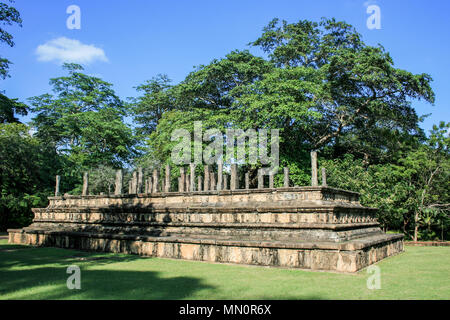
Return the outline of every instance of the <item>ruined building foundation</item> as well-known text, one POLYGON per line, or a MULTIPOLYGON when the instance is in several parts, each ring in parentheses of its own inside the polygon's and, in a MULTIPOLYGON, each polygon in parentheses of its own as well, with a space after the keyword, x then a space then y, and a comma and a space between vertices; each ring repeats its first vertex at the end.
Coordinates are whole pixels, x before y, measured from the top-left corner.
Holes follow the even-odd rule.
MULTIPOLYGON (((403 234, 383 234, 375 217, 376 209, 361 206, 358 193, 322 186, 245 189, 236 189, 236 182, 233 190, 226 189, 226 182, 221 182, 223 186, 210 190, 192 191, 202 187, 182 175, 181 191, 170 192, 168 186, 145 180, 145 192, 137 192, 142 186, 130 183, 131 194, 121 194, 120 190, 110 195, 98 195, 60 196, 58 189, 55 197, 49 197, 49 207, 33 209, 35 217, 32 224, 26 228, 8 230, 10 243, 143 255, 148 256, 215 262, 347 272, 355 272, 387 257, 403 251, 403 234)), ((144 180, 135 175, 134 182, 144 180)), ((116 181, 116 185, 122 186, 122 181, 116 181)), ((159 174, 154 173, 154 177, 159 180, 159 174)))

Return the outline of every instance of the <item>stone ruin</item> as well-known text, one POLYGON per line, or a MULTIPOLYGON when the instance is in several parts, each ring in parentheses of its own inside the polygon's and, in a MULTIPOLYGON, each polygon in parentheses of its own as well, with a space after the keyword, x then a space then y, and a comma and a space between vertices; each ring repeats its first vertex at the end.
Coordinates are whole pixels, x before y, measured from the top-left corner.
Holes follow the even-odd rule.
POLYGON ((177 191, 171 190, 170 167, 166 166, 164 177, 159 170, 154 170, 151 177, 145 177, 141 168, 135 171, 129 185, 128 194, 123 194, 123 179, 121 170, 117 171, 114 194, 104 195, 88 195, 88 174, 84 175, 83 191, 81 196, 59 194, 60 177, 56 179, 55 197, 49 197, 49 207, 33 209, 34 219, 31 225, 22 229, 9 229, 9 243, 133 254, 147 256, 215 262, 347 272, 355 272, 387 257, 403 251, 403 234, 383 234, 376 219, 376 209, 362 206, 359 201, 359 193, 328 187, 326 183, 326 174, 322 168, 322 185, 318 185, 316 153, 312 152, 312 186, 290 186, 288 167, 284 169, 284 187, 274 188, 274 176, 269 176, 269 186, 265 188, 263 172, 258 170, 258 188, 250 189, 249 173, 245 173, 244 189, 239 189, 238 165, 231 165, 231 176, 223 175, 223 164, 218 164, 217 172, 213 172, 209 166, 205 166, 204 176, 195 177, 195 165, 191 163, 188 174, 185 168, 181 167, 177 191))

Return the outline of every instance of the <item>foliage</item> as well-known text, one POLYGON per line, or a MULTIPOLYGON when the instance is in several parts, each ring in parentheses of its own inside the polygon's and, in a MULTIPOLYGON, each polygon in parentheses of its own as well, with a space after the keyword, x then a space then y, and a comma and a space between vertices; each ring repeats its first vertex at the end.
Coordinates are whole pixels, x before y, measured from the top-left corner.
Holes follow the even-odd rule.
POLYGON ((69 160, 82 168, 89 168, 104 164, 117 167, 129 161, 134 153, 133 145, 135 143, 131 128, 123 122, 127 111, 127 105, 117 97, 113 90, 112 85, 96 77, 86 75, 80 72, 84 69, 79 65, 66 63, 63 67, 69 71, 69 75, 51 79, 50 82, 56 95, 46 94, 30 98, 30 102, 33 107, 32 112, 36 114, 32 122, 37 131, 36 136, 54 146, 56 150, 68 156, 69 160))
POLYGON ((170 91, 171 86, 170 84, 171 80, 167 77, 169 76, 160 74, 136 88, 137 92, 143 92, 145 95, 131 99, 133 107, 133 113, 135 116, 135 121, 139 126, 137 132, 142 135, 147 135, 151 133, 155 130, 158 123, 164 113, 175 109, 170 91))
POLYGON ((343 22, 338 22, 333 19, 324 19, 318 23, 304 20, 291 24, 275 19, 265 28, 262 36, 251 44, 260 47, 270 56, 271 60, 277 67, 276 72, 253 84, 242 102, 249 109, 245 116, 257 110, 263 120, 282 127, 297 131, 298 143, 306 142, 314 149, 320 148, 336 138, 348 134, 357 135, 359 139, 370 145, 370 140, 360 133, 382 129, 392 131, 397 130, 412 133, 417 129, 418 118, 408 99, 423 99, 429 102, 434 102, 434 94, 430 86, 431 77, 426 74, 415 75, 404 70, 394 68, 393 60, 382 46, 372 47, 364 44, 360 36, 353 27, 343 22))
MULTIPOLYGON (((261 36, 249 44, 260 48, 268 55, 268 59, 255 56, 248 51, 233 51, 221 59, 215 59, 208 64, 199 66, 178 84, 170 85, 167 77, 159 76, 138 87, 145 94, 135 102, 135 119, 141 126, 141 132, 147 134, 146 149, 140 162, 155 166, 170 162, 171 151, 177 142, 171 140, 171 133, 176 129, 184 128, 193 133, 193 121, 202 121, 203 129, 215 128, 225 132, 227 128, 254 129, 280 129, 280 165, 290 167, 291 185, 305 185, 310 183, 310 150, 319 150, 322 164, 329 170, 329 183, 334 186, 361 192, 362 202, 366 205, 379 208, 379 220, 385 229, 402 230, 412 237, 432 225, 429 218, 423 218, 430 206, 438 205, 440 213, 432 215, 442 217, 448 208, 442 205, 448 202, 448 187, 445 171, 449 152, 439 151, 437 145, 446 141, 445 126, 436 129, 428 139, 418 123, 424 118, 417 115, 411 104, 413 100, 423 100, 434 104, 434 93, 431 87, 431 78, 427 73, 415 74, 395 67, 393 59, 381 45, 375 47, 364 44, 360 34, 349 24, 331 19, 323 19, 319 22, 303 20, 293 24, 275 19, 265 27, 261 36), (431 184, 427 182, 435 170, 431 184)), ((254 186, 257 166, 246 166, 254 186)), ((282 174, 275 177, 276 186, 282 185, 282 174)))
POLYGON ((16 114, 23 116, 28 115, 28 106, 22 103, 17 101, 17 99, 11 99, 0 93, 0 123, 8 123, 19 122, 18 118, 15 117, 16 114))
MULTIPOLYGON (((21 26, 22 20, 19 12, 15 8, 4 3, 0 2, 0 42, 6 43, 10 47, 14 47, 13 37, 11 34, 1 27, 3 25, 12 25, 15 23, 21 26)), ((0 123, 7 123, 18 122, 18 120, 15 116, 15 113, 23 116, 27 114, 28 107, 15 99, 8 98, 4 93, 0 91, 0 123)), ((0 79, 4 79, 10 76, 8 71, 11 61, 0 56, 0 79)))
POLYGON ((46 204, 46 198, 51 192, 54 182, 54 177, 59 166, 59 162, 56 153, 50 148, 34 137, 29 134, 30 128, 24 124, 12 123, 10 124, 0 124, 0 222, 0 229, 4 230, 9 227, 16 227, 25 225, 30 223, 32 218, 31 207, 41 206, 46 204))
POLYGON ((114 188, 116 171, 114 168, 104 165, 100 165, 98 168, 92 169, 89 173, 89 194, 99 194, 102 192, 107 194, 111 194, 114 192, 114 188))
POLYGON ((262 36, 250 44, 262 48, 269 56, 269 60, 257 57, 246 51, 233 51, 224 58, 198 67, 177 85, 161 86, 167 82, 151 80, 156 89, 141 97, 136 109, 140 112, 135 118, 152 134, 148 144, 148 150, 156 154, 161 162, 166 162, 169 154, 166 150, 171 147, 170 134, 175 128, 184 128, 189 121, 202 120, 205 129, 216 128, 220 130, 227 128, 254 129, 279 128, 281 136, 280 157, 294 161, 311 149, 323 149, 329 145, 344 152, 351 152, 374 162, 390 160, 391 151, 399 151, 394 139, 423 138, 423 133, 418 126, 419 119, 411 105, 410 99, 422 99, 434 103, 434 94, 430 87, 431 77, 426 74, 414 74, 394 67, 393 61, 384 48, 367 46, 351 25, 331 19, 319 22, 301 21, 292 24, 274 19, 264 30, 262 36), (154 127, 154 107, 160 103, 163 96, 167 115, 158 113, 160 129, 154 127), (148 117, 147 124, 142 121, 142 117, 148 117))
POLYGON ((449 177, 450 169, 450 158, 448 152, 448 130, 450 123, 441 122, 439 126, 435 126, 431 132, 426 144, 421 144, 416 149, 412 149, 394 163, 377 164, 365 166, 363 160, 354 158, 354 156, 348 154, 341 159, 323 160, 322 164, 327 170, 328 183, 332 186, 361 192, 361 202, 365 205, 379 208, 379 213, 378 217, 383 227, 402 231, 416 241, 420 238, 434 240, 448 238, 450 225, 449 213, 450 193, 449 177))
MULTIPOLYGON (((14 7, 10 6, 6 3, 0 2, 0 43, 5 43, 12 48, 14 45, 13 36, 1 26, 17 24, 22 27, 22 20, 18 11, 14 7)), ((9 76, 8 72, 9 66, 11 63, 9 60, 0 56, 0 78, 4 79, 9 76)))
MULTIPOLYGON (((210 129, 280 129, 280 165, 290 168, 291 185, 310 185, 310 150, 318 150, 320 165, 327 167, 328 185, 361 192, 362 204, 379 208, 378 218, 384 229, 402 230, 411 239, 449 238, 449 124, 443 122, 435 126, 427 137, 419 125, 423 118, 418 116, 412 106, 413 100, 423 100, 433 104, 435 99, 431 84, 432 78, 426 73, 415 74, 396 67, 390 55, 382 46, 365 45, 360 34, 348 23, 325 18, 318 22, 303 20, 293 23, 273 19, 250 45, 262 49, 266 56, 258 57, 246 50, 234 50, 222 58, 197 67, 179 83, 173 84, 167 75, 158 75, 136 87, 139 96, 126 103, 117 96, 111 84, 97 77, 86 75, 81 65, 68 63, 62 66, 69 74, 49 80, 53 91, 29 99, 33 116, 31 127, 19 124, 17 115, 27 115, 28 106, 0 93, 0 158, 1 174, 0 227, 26 225, 31 216, 29 207, 45 205, 45 197, 53 192, 54 175, 62 175, 61 193, 81 193, 81 171, 90 171, 90 193, 112 192, 116 168, 124 167, 125 188, 131 175, 130 164, 150 169, 172 163, 172 182, 175 186, 179 169, 169 160, 176 141, 171 140, 174 129, 186 129, 193 134, 195 121, 201 121, 203 133, 210 129), (126 116, 133 116, 136 132, 125 122, 126 116)), ((20 14, 13 7, 0 3, 0 25, 21 24, 20 14)), ((0 57, 0 77, 6 78, 10 61, 0 57)), ((256 184, 256 170, 260 165, 244 165, 250 173, 252 187, 256 184)), ((12 46, 12 36, 0 27, 0 41, 12 46)), ((282 186, 283 180, 281 173, 275 177, 275 186, 282 186)))

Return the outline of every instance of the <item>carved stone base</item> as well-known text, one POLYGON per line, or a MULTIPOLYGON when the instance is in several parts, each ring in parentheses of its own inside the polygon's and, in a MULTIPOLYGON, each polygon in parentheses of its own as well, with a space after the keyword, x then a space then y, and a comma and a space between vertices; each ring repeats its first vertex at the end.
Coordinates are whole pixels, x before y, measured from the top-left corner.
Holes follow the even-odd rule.
POLYGON ((44 209, 34 209, 35 217, 31 226, 21 229, 8 230, 10 243, 132 254, 149 256, 215 262, 347 272, 355 272, 387 257, 403 251, 403 234, 384 234, 379 227, 375 217, 375 209, 361 206, 358 200, 358 194, 325 187, 251 190, 215 191, 188 193, 162 193, 132 196, 51 197, 49 206, 44 209))
POLYGON ((355 272, 371 264, 403 251, 403 235, 383 234, 342 243, 326 242, 300 242, 296 243, 269 241, 244 241, 201 239, 166 237, 151 237, 123 235, 106 235, 102 234, 38 231, 25 232, 22 228, 17 230, 9 230, 9 243, 39 246, 46 246, 106 252, 133 254, 158 257, 228 263, 321 270, 344 272, 355 272))

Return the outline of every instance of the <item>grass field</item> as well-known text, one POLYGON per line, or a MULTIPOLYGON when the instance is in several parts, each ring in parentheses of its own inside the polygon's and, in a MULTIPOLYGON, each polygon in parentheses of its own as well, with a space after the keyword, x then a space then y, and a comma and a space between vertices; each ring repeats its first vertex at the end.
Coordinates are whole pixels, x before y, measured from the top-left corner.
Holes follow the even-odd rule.
POLYGON ((366 284, 369 275, 365 269, 354 275, 249 266, 214 264, 200 262, 153 258, 119 254, 94 253, 54 248, 37 248, 7 244, 7 240, 0 240, 0 299, 450 299, 450 247, 407 247, 404 253, 384 260, 377 264, 381 271, 381 290, 368 290, 366 284), (68 265, 78 265, 81 270, 81 290, 67 290, 66 281, 69 276, 66 272, 68 265))

